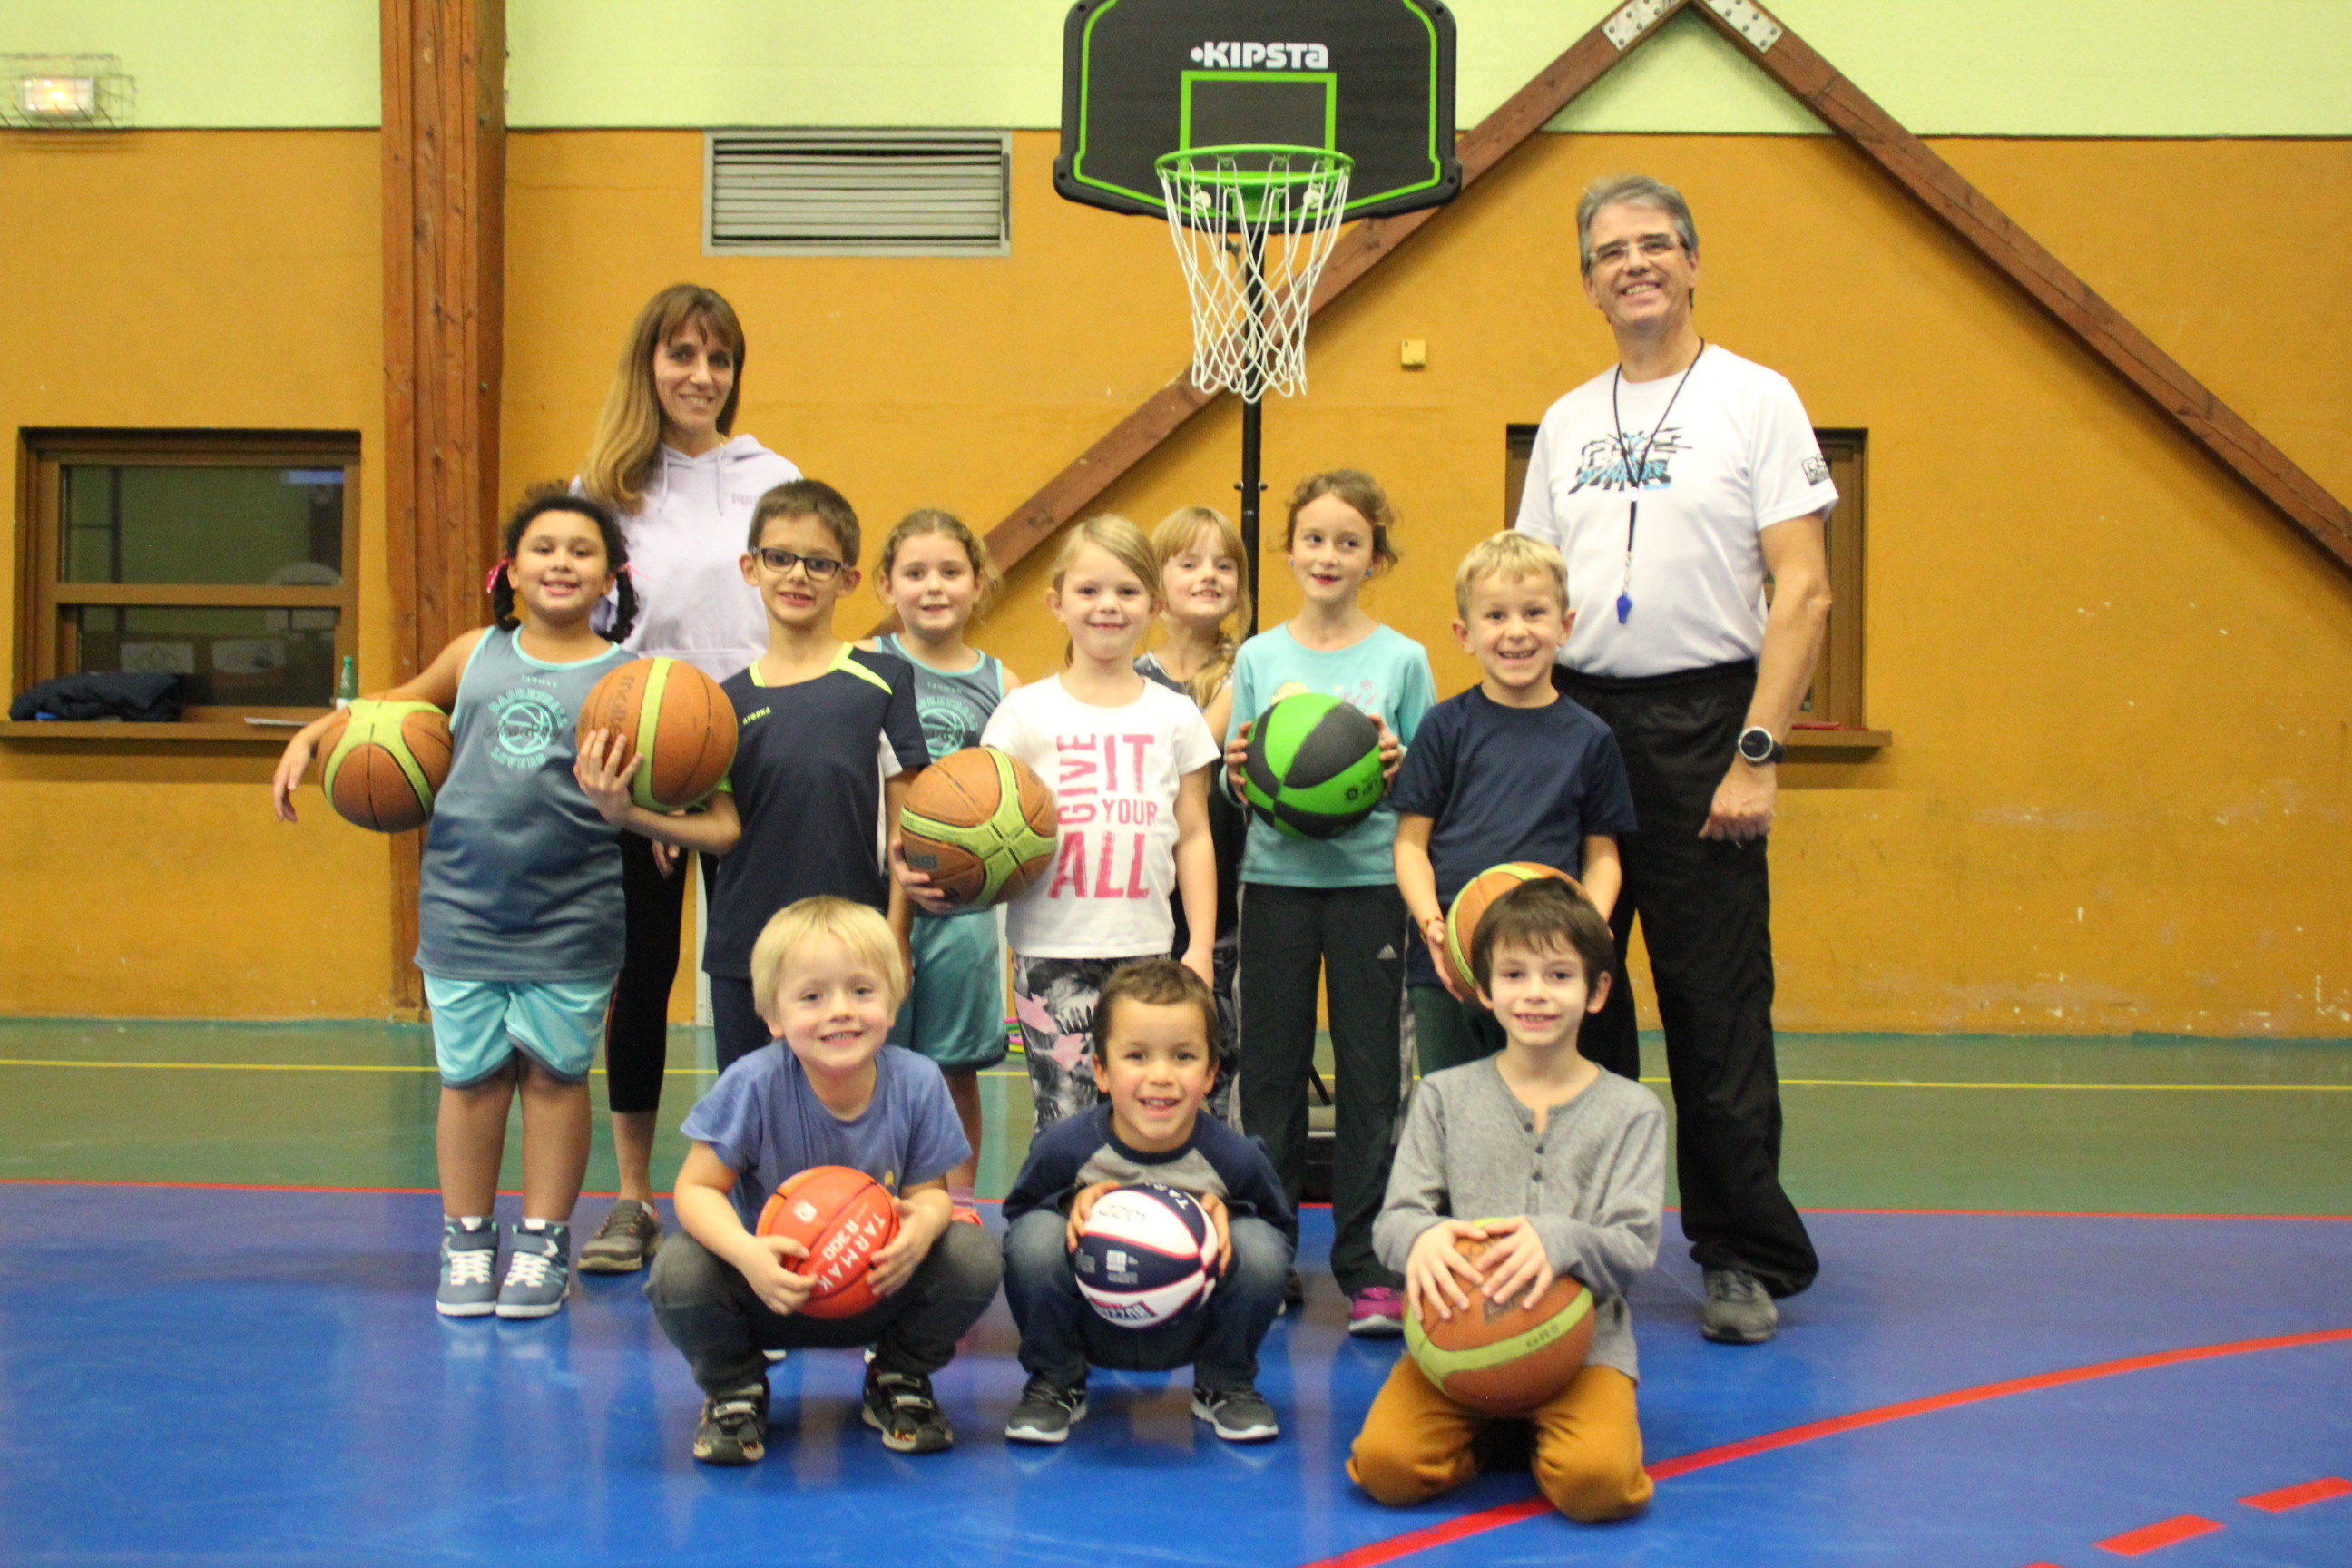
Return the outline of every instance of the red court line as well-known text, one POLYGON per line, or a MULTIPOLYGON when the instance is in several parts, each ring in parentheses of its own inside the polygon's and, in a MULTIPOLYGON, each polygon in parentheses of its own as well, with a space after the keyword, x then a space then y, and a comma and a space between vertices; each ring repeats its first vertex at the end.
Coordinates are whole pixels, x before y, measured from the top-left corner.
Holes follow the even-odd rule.
POLYGON ((2095 1543, 2101 1549, 2123 1556, 2137 1556, 2222 1530, 2221 1522, 2185 1513, 2105 1539, 2095 1543))
POLYGON ((2289 1487, 2238 1499, 2242 1504, 2272 1512, 2280 1512, 2352 1493, 2352 1481, 2342 1478, 2328 1477, 2289 1487))
MULTIPOLYGON (((1717 1466, 1853 1431, 1979 1403, 2137 1372, 2251 1353, 2352 1341, 2352 1327, 2160 1352, 1992 1383, 1896 1403, 1787 1428, 1653 1463, 1646 1467, 1654 1481, 1661 1482, 1717 1466)), ((1305 1568, 1365 1568, 1551 1511, 1540 1497, 1477 1511, 1307 1564, 1305 1568)))

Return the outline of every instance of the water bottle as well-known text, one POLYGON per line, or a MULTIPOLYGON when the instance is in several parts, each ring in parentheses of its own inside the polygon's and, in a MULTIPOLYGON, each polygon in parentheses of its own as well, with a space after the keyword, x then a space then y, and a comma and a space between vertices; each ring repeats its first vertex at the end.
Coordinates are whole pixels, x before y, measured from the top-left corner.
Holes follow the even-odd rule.
POLYGON ((334 707, 338 709, 348 709, 359 693, 356 673, 355 656, 344 655, 341 659, 335 689, 334 707))

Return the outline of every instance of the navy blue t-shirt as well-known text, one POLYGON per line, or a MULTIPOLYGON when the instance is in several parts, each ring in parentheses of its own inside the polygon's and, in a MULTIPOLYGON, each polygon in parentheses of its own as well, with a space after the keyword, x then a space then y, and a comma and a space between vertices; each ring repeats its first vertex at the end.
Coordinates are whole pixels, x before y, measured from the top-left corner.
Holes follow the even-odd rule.
POLYGON ((929 763, 911 668, 900 658, 844 644, 827 674, 782 688, 761 684, 757 664, 721 683, 738 715, 739 744, 727 784, 739 808, 742 836, 714 878, 703 968, 712 976, 748 979, 751 947, 772 914, 803 898, 826 893, 887 910, 890 885, 879 848, 882 778, 929 763), (883 763, 885 747, 895 766, 883 763))
POLYGON ((1007 1225, 1037 1208, 1065 1206, 1076 1190, 1101 1181, 1154 1182, 1187 1192, 1219 1196, 1233 1216, 1259 1218, 1276 1227, 1296 1247, 1298 1224, 1261 1142, 1243 1135, 1206 1114, 1196 1115, 1192 1133, 1181 1148, 1154 1153, 1135 1151, 1112 1131, 1110 1104, 1102 1102, 1055 1123, 1034 1137, 1024 1165, 1003 1205, 1007 1225))
MULTIPOLYGON (((1637 828, 1624 763, 1612 733, 1599 717, 1563 695, 1540 709, 1507 708, 1474 687, 1432 708, 1423 718, 1387 802, 1399 812, 1433 818, 1429 847, 1441 907, 1447 907, 1465 883, 1489 866, 1528 860, 1580 876, 1583 838, 1596 833, 1622 838, 1637 828)), ((1424 947, 1415 942, 1407 977, 1414 983, 1436 984, 1436 973, 1424 947)))

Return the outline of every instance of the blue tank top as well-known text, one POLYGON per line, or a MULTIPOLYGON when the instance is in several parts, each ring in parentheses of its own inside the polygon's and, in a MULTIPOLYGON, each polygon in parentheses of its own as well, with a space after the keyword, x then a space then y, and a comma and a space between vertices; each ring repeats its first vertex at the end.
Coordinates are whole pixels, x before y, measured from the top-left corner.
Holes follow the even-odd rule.
POLYGON ((877 639, 881 649, 906 660, 913 669, 919 714, 932 762, 957 751, 977 745, 988 721, 1004 694, 999 660, 983 653, 972 669, 953 673, 936 670, 911 655, 896 634, 885 634, 877 639))
POLYGON ((621 966, 625 934, 617 828, 604 821, 572 778, 577 715, 594 683, 632 656, 616 647, 597 658, 564 665, 541 661, 520 650, 516 629, 486 630, 463 669, 452 718, 453 758, 450 773, 436 801, 420 869, 418 968, 444 979, 538 982, 612 977, 621 966))

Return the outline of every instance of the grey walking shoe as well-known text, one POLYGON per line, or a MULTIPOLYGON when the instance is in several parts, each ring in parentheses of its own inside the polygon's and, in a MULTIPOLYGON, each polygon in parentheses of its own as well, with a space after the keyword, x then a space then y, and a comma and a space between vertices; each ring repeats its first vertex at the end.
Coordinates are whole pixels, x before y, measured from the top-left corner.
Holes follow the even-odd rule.
POLYGON ((593 1237, 581 1250, 577 1267, 584 1273, 624 1274, 641 1270, 657 1253, 662 1232, 658 1215, 651 1205, 624 1197, 614 1202, 593 1237))
POLYGON ((1707 1268, 1705 1271, 1706 1301, 1703 1318, 1703 1335, 1712 1342, 1734 1344, 1759 1344, 1771 1340, 1777 1331, 1778 1308, 1758 1277, 1744 1269, 1707 1268))
POLYGON ((705 1397, 692 1451, 697 1461, 716 1465, 737 1466, 758 1462, 764 1455, 764 1438, 767 1431, 769 1390, 764 1383, 705 1397))
POLYGON ((436 1304, 438 1313, 453 1317, 476 1317, 490 1314, 499 1294, 495 1282, 499 1228, 495 1219, 468 1220, 446 1218, 441 1244, 436 1304))
POLYGON ((536 1229, 519 1224, 511 1231, 507 1275, 497 1294, 496 1310, 500 1319, 542 1319, 560 1311, 568 1292, 570 1274, 569 1225, 551 1224, 536 1229))
POLYGON ((1192 1394, 1192 1412, 1196 1418, 1210 1422, 1217 1437, 1229 1442, 1252 1442, 1270 1440, 1279 1435, 1279 1425, 1272 1407, 1252 1384, 1218 1390, 1196 1384, 1192 1394))
POLYGON ((1085 1385, 1065 1386, 1035 1374, 1027 1380, 1020 1400, 1012 1412, 1004 1430, 1009 1440, 1035 1444, 1060 1444, 1067 1439, 1071 1426, 1086 1417, 1087 1404, 1085 1385))

